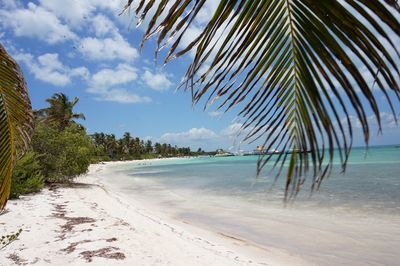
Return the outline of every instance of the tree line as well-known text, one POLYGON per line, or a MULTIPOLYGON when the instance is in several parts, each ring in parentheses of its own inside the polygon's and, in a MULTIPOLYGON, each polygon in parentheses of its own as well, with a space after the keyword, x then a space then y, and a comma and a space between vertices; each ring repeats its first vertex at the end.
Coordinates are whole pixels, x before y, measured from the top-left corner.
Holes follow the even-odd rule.
POLYGON ((22 194, 40 191, 45 184, 70 182, 76 177, 87 172, 90 164, 105 161, 139 159, 197 155, 205 153, 200 149, 196 152, 192 152, 189 147, 179 147, 164 143, 154 143, 150 140, 142 140, 138 137, 132 137, 128 131, 119 140, 114 134, 96 133, 89 135, 84 126, 75 121, 79 119, 86 119, 82 113, 75 113, 73 109, 80 99, 76 97, 71 100, 63 93, 57 93, 47 100, 49 107, 34 111, 34 130, 29 149, 25 155, 17 161, 12 180, 10 198, 15 198, 22 194))
POLYGON ((164 157, 172 157, 191 156, 201 154, 201 153, 191 151, 190 147, 180 147, 165 143, 154 143, 150 140, 144 140, 137 137, 133 137, 130 132, 125 132, 121 138, 117 139, 115 135, 95 132, 91 136, 97 149, 97 158, 100 160, 118 160, 141 159, 164 157))

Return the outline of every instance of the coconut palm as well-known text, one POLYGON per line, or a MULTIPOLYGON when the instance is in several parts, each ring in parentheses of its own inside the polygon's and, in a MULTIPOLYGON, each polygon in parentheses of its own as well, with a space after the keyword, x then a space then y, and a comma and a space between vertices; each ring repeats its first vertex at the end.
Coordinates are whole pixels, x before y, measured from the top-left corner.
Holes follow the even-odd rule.
POLYGON ((118 154, 118 143, 114 134, 106 134, 105 137, 105 148, 107 155, 111 158, 113 158, 115 154, 118 154))
POLYGON ((146 153, 150 154, 150 153, 154 152, 153 151, 152 141, 151 140, 147 140, 145 144, 145 149, 146 153))
POLYGON ((64 93, 55 93, 52 97, 46 100, 50 105, 48 108, 42 110, 45 114, 45 121, 53 122, 59 125, 60 130, 64 129, 75 119, 84 119, 85 121, 85 116, 81 113, 74 113, 73 110, 74 106, 79 102, 79 98, 75 97, 71 102, 68 98, 64 93))
POLYGON ((0 210, 5 206, 10 192, 13 169, 18 158, 24 154, 28 147, 31 137, 33 129, 33 118, 30 101, 25 80, 23 75, 18 65, 0 44, 0 210))
POLYGON ((129 132, 125 132, 123 135, 122 141, 123 145, 122 144, 123 148, 124 154, 131 154, 132 150, 132 138, 130 133, 129 132))
MULTIPOLYGON (((313 0, 220 0, 214 14, 210 14, 205 24, 207 12, 206 6, 215 0, 140 0, 135 10, 140 24, 147 17, 149 22, 142 43, 158 33, 156 55, 166 46, 165 63, 192 50, 193 59, 187 70, 182 86, 192 92, 192 99, 195 104, 205 97, 205 106, 216 104, 216 108, 227 110, 237 106, 243 121, 242 129, 247 129, 246 141, 264 139, 264 147, 268 150, 277 148, 288 152, 260 157, 258 164, 258 171, 269 162, 281 172, 282 166, 287 165, 286 198, 294 197, 307 176, 312 176, 312 190, 318 189, 321 182, 331 171, 334 154, 340 159, 341 167, 345 170, 353 139, 353 124, 358 120, 362 127, 365 143, 368 144, 370 133, 367 111, 371 110, 380 128, 381 124, 377 96, 372 93, 376 89, 382 92, 395 117, 400 97, 398 60, 399 52, 395 44, 400 34, 399 16, 400 8, 395 0, 380 1, 376 0, 361 1, 313 0), (193 32, 200 34, 193 38, 193 32)), ((134 0, 128 0, 125 9, 130 8, 134 0)))

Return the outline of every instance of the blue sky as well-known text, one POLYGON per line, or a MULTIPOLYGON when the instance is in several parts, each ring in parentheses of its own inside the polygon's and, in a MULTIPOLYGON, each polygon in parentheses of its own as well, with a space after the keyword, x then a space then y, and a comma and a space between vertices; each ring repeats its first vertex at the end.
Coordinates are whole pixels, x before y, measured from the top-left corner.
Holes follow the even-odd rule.
MULTIPOLYGON (((196 148, 211 149, 237 147, 241 137, 236 137, 241 124, 234 109, 224 115, 211 108, 203 112, 203 105, 192 106, 190 93, 175 90, 182 78, 191 59, 190 54, 164 66, 154 63, 154 41, 149 41, 141 53, 138 48, 143 32, 143 28, 136 28, 134 18, 130 12, 122 16, 118 16, 126 2, 125 0, 46 0, 30 1, 0 0, 0 41, 22 67, 27 82, 34 109, 46 107, 45 99, 50 97, 54 92, 63 92, 72 98, 77 95, 80 99, 76 112, 83 112, 87 119, 81 122, 87 127, 89 133, 98 132, 114 133, 119 137, 127 130, 133 135, 158 141, 196 148)), ((383 118, 384 136, 378 136, 376 126, 372 123, 371 145, 400 143, 400 131, 380 94, 376 92, 381 104, 381 113, 383 118)), ((212 13, 218 1, 208 1, 205 10, 199 17, 199 24, 206 20, 212 13)), ((362 139, 360 130, 355 122, 356 129, 355 146, 362 145, 362 139)), ((187 42, 197 33, 199 29, 193 28, 189 33, 187 42)), ((242 149, 250 149, 254 146, 243 145, 242 149)))

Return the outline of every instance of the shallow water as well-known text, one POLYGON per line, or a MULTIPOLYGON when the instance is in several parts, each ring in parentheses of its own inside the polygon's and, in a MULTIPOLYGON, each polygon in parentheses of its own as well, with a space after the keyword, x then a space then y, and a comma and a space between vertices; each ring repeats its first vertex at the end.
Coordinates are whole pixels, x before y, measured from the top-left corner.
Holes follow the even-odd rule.
POLYGON ((365 149, 353 149, 347 170, 344 175, 340 173, 339 164, 336 165, 329 179, 323 183, 321 189, 310 197, 309 184, 305 185, 294 204, 284 207, 283 200, 283 177, 273 186, 273 176, 263 175, 255 177, 257 156, 243 156, 219 158, 202 158, 150 161, 116 166, 110 169, 113 173, 107 181, 128 196, 145 201, 159 207, 166 214, 222 233, 236 236, 266 247, 271 246, 283 249, 302 256, 313 264, 332 265, 398 265, 400 244, 400 148, 392 147, 371 147, 366 155, 365 149))

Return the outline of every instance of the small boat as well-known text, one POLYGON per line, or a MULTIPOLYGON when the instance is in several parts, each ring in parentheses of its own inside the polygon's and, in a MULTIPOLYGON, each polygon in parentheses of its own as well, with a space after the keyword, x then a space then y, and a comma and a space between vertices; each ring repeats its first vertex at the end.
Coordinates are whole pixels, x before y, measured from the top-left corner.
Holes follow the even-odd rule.
POLYGON ((225 157, 236 156, 232 153, 228 152, 224 153, 221 153, 215 154, 215 157, 225 157))
POLYGON ((233 153, 225 151, 221 149, 219 149, 215 155, 215 157, 225 157, 236 156, 233 153))

